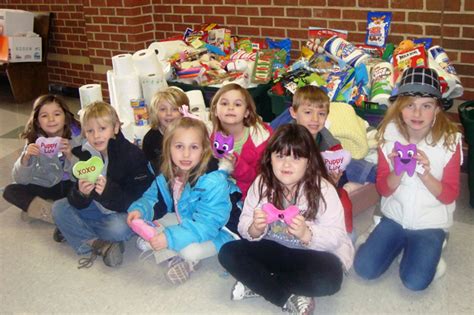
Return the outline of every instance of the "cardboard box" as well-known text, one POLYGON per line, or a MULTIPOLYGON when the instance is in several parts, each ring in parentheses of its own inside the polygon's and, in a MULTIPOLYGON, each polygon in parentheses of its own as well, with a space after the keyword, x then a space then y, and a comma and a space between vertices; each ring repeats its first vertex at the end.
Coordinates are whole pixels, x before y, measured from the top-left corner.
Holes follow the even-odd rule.
POLYGON ((42 62, 42 41, 40 37, 14 37, 0 36, 0 60, 12 63, 21 62, 42 62))
POLYGON ((30 12, 22 10, 0 9, 0 35, 7 36, 14 36, 19 33, 33 32, 34 14, 30 12))

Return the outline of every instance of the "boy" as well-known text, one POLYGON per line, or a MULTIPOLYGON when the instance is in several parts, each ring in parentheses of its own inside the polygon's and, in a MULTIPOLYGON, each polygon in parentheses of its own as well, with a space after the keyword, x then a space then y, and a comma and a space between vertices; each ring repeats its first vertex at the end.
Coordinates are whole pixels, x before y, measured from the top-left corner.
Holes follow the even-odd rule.
POLYGON ((82 132, 87 141, 80 147, 76 147, 71 152, 81 160, 87 160, 92 156, 97 156, 103 159, 104 165, 101 176, 93 183, 80 179, 66 198, 59 200, 53 204, 53 216, 57 227, 67 241, 79 255, 92 253, 90 257, 79 260, 79 268, 90 267, 97 256, 103 256, 103 261, 107 266, 114 267, 122 264, 124 247, 123 241, 128 240, 133 234, 126 222, 128 208, 131 203, 140 197, 150 184, 153 178, 147 167, 147 161, 143 152, 137 147, 124 138, 120 130, 120 122, 116 112, 109 104, 102 102, 95 102, 85 108, 81 121, 83 127, 82 132))

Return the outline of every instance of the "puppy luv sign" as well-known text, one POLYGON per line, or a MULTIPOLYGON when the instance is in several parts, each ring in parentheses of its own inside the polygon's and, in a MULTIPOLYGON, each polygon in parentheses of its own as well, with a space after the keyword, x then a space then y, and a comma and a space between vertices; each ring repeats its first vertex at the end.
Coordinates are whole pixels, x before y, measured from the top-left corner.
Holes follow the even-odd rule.
POLYGON ((342 149, 341 150, 331 151, 327 151, 321 152, 325 165, 329 173, 330 172, 335 172, 344 171, 351 160, 351 155, 349 151, 342 149))
POLYGON ((41 154, 51 158, 57 155, 59 151, 61 139, 61 137, 40 137, 34 142, 39 146, 40 152, 41 154))
POLYGON ((86 180, 94 184, 101 173, 104 166, 103 162, 101 158, 96 156, 92 156, 89 160, 85 161, 80 161, 76 163, 73 167, 73 173, 76 178, 86 180))

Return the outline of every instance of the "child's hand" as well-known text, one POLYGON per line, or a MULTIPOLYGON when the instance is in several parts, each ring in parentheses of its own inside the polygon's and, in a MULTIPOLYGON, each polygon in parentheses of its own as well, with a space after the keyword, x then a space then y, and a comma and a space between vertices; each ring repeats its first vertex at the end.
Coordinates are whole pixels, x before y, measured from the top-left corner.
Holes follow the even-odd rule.
MULTIPOLYGON (((392 152, 387 155, 387 156, 389 159, 391 163, 393 169, 395 167, 394 164, 395 166, 394 158, 398 156, 398 154, 394 149, 392 152)), ((404 174, 403 173, 399 175, 401 176, 400 177, 404 174)), ((393 172, 392 170, 393 174, 395 174, 394 170, 393 172)))
POLYGON ((292 235, 301 240, 307 233, 309 229, 307 225, 306 226, 305 218, 300 214, 299 214, 292 219, 292 223, 288 226, 288 232, 292 235))
POLYGON ((141 218, 141 214, 138 210, 134 210, 134 211, 129 212, 127 218, 127 224, 130 225, 131 225, 131 221, 136 220, 134 219, 139 219, 141 218))
POLYGON ((330 172, 329 171, 329 176, 334 185, 337 186, 339 181, 343 174, 343 171, 339 170, 336 171, 330 172))
POLYGON ((252 237, 256 238, 262 235, 267 225, 267 215, 262 209, 258 208, 256 208, 253 215, 253 222, 249 228, 249 233, 252 237))
POLYGON ((418 173, 418 176, 423 177, 427 175, 430 171, 431 170, 430 166, 430 162, 425 152, 419 149, 418 148, 415 158, 417 160, 417 164, 419 164, 423 167, 424 171, 423 174, 418 173))
POLYGON ((168 246, 166 237, 164 233, 159 233, 152 237, 149 242, 152 248, 156 251, 158 251, 167 248, 168 246))
POLYGON ((230 162, 233 168, 235 167, 235 165, 237 158, 237 153, 229 153, 224 156, 224 160, 225 159, 230 162))
POLYGON ((80 178, 78 182, 79 190, 80 192, 87 197, 89 196, 92 191, 95 187, 95 184, 92 183, 86 180, 81 179, 80 178))
POLYGON ((104 175, 99 175, 95 184, 95 192, 96 190, 97 194, 102 195, 103 192, 105 188, 107 182, 106 177, 102 176, 104 175))
POLYGON ((72 148, 70 142, 70 140, 65 138, 61 138, 60 145, 60 152, 64 154, 65 157, 69 160, 73 159, 72 158, 72 148))
POLYGON ((23 165, 27 165, 29 160, 31 156, 39 156, 40 152, 39 146, 38 145, 34 143, 30 143, 27 147, 26 151, 21 161, 23 165))

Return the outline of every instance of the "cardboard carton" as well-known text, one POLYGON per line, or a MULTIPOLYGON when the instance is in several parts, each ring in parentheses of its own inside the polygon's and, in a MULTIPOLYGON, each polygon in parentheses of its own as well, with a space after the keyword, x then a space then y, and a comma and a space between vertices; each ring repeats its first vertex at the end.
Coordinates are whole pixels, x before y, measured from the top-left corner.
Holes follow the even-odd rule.
POLYGON ((42 62, 42 41, 40 37, 14 37, 0 36, 0 60, 12 63, 21 62, 42 62))

